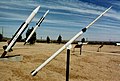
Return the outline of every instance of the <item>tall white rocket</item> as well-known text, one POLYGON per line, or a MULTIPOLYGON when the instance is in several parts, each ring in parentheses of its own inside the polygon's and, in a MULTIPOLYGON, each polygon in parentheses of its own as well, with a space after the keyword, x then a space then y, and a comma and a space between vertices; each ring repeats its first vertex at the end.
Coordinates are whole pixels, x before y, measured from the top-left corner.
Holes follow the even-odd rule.
POLYGON ((10 49, 15 45, 16 41, 21 34, 22 36, 22 34, 28 26, 29 24, 32 20, 39 10, 40 6, 37 7, 37 8, 33 10, 33 11, 28 18, 27 18, 25 22, 23 22, 23 23, 20 27, 16 32, 10 41, 7 47, 1 56, 1 57, 5 57, 5 56, 10 49))
POLYGON ((92 25, 101 17, 108 11, 112 8, 110 7, 107 9, 93 21, 87 26, 84 28, 78 33, 70 40, 62 47, 50 57, 36 69, 31 72, 31 75, 34 76, 38 73, 39 69, 40 70, 53 59, 66 48, 75 40, 85 32, 86 32, 87 29, 92 25))
POLYGON ((48 9, 46 12, 40 19, 36 24, 36 25, 26 40, 24 44, 25 45, 29 40, 36 30, 38 28, 45 18, 49 11, 48 9))

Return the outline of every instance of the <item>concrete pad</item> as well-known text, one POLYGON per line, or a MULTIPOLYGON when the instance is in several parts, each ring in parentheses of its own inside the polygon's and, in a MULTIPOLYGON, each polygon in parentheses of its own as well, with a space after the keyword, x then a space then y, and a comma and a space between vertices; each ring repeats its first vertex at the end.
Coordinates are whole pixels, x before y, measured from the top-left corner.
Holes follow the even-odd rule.
POLYGON ((15 56, 7 56, 3 58, 0 58, 0 61, 14 61, 18 62, 23 60, 23 56, 17 55, 13 55, 15 56))

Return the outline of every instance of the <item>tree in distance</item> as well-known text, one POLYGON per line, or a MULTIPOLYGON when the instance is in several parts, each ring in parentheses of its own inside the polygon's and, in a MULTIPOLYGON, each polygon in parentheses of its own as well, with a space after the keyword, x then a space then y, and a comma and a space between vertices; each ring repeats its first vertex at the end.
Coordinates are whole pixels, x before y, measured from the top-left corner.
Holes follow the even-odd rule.
POLYGON ((22 36, 20 35, 17 40, 17 42, 20 42, 22 40, 22 36))
POLYGON ((48 35, 46 40, 48 44, 49 42, 50 44, 50 39, 48 35))
MULTIPOLYGON (((29 44, 35 44, 36 38, 36 32, 34 32, 30 39, 28 41, 29 44)), ((27 30, 26 34, 26 38, 24 39, 27 39, 31 32, 32 32, 34 28, 32 26, 32 28, 27 30)))
POLYGON ((85 42, 85 38, 82 38, 81 41, 83 44, 85 42))
POLYGON ((2 33, 1 35, 0 33, 0 41, 2 41, 3 37, 2 33))
POLYGON ((58 43, 60 44, 62 41, 62 36, 60 34, 57 40, 58 43))

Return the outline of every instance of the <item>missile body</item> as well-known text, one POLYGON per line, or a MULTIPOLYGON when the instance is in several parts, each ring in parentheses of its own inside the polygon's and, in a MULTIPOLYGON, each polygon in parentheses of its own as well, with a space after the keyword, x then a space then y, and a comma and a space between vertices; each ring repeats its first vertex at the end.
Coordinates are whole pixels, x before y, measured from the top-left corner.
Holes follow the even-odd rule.
POLYGON ((45 18, 49 11, 48 9, 46 12, 40 19, 36 24, 36 25, 33 30, 28 37, 25 42, 24 45, 27 43, 36 30, 38 28, 45 18))
POLYGON ((1 57, 5 57, 5 56, 10 49, 15 45, 17 39, 21 34, 22 36, 22 34, 25 30, 31 21, 34 17, 38 11, 40 7, 39 5, 34 11, 33 9, 33 11, 27 19, 20 27, 14 35, 10 41, 7 47, 1 56, 1 57))
POLYGON ((112 8, 110 7, 107 9, 93 21, 87 26, 84 28, 78 33, 70 40, 62 47, 50 57, 42 64, 36 69, 31 72, 31 75, 34 76, 38 73, 39 69, 40 70, 54 58, 66 48, 76 39, 80 36, 85 32, 86 32, 87 29, 93 24, 101 17, 108 11, 112 8))

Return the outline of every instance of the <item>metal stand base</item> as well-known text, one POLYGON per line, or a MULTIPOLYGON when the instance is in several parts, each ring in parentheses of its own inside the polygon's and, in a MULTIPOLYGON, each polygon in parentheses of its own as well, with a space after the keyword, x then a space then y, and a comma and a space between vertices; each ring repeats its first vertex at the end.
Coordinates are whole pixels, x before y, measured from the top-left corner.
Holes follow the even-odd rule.
POLYGON ((15 56, 7 56, 3 58, 0 58, 0 61, 14 61, 18 62, 23 60, 23 56, 17 55, 13 55, 15 56))

